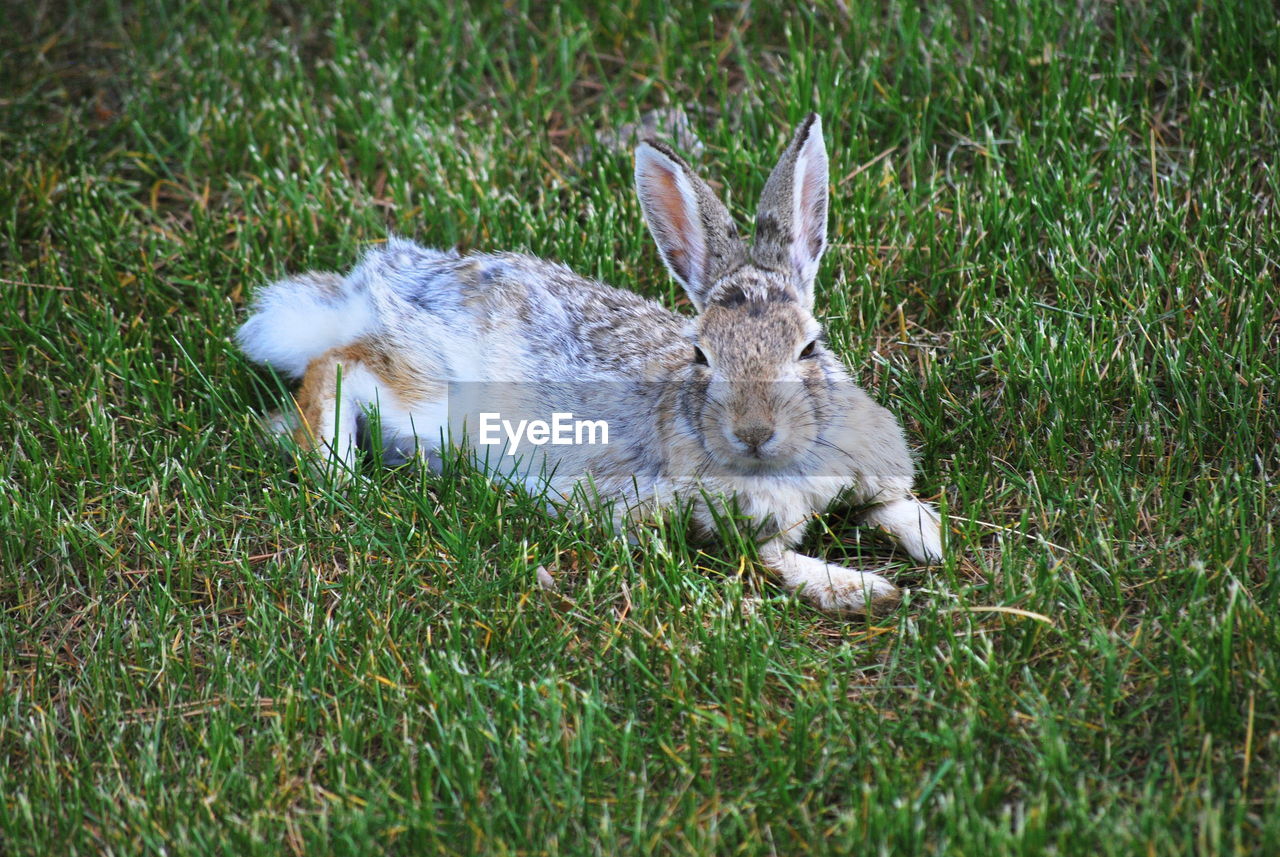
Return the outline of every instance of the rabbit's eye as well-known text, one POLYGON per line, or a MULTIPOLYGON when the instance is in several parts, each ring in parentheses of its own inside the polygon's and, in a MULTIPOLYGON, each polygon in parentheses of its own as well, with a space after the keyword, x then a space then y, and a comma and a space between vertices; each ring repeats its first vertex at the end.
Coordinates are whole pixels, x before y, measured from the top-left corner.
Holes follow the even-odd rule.
POLYGON ((816 354, 817 341, 815 340, 806 345, 802 350, 799 356, 800 359, 808 359, 814 357, 816 354))
POLYGON ((693 348, 694 352, 694 356, 693 361, 694 365, 699 365, 704 366, 709 365, 705 354, 696 344, 693 348))

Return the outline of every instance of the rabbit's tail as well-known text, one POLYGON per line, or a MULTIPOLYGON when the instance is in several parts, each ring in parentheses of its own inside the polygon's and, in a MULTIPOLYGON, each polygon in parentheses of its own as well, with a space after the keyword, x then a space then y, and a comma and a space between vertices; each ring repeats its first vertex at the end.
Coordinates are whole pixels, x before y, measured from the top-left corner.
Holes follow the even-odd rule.
POLYGON ((239 347, 254 361, 265 364, 290 377, 301 378, 312 360, 330 350, 353 343, 372 328, 375 314, 368 290, 336 274, 313 272, 276 281, 258 292, 251 314, 236 334, 239 347))

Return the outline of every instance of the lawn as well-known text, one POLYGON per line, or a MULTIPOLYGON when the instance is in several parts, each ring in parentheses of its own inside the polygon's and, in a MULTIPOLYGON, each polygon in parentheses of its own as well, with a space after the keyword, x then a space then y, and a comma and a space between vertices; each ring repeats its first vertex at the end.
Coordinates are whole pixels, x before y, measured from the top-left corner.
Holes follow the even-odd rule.
POLYGON ((960 2, 664 3, 217 3, 55 1, 7 4, 0 27, 0 608, 0 854, 808 854, 1280 854, 1280 211, 1280 22, 1266 0, 960 2), (619 129, 653 109, 685 111, 693 134, 681 147, 746 225, 768 171, 804 114, 820 111, 831 160, 831 246, 819 276, 817 312, 857 380, 902 419, 918 455, 920 492, 943 509, 949 558, 932 571, 912 565, 837 505, 806 542, 811 554, 885 571, 910 591, 898 610, 870 620, 829 617, 780 592, 741 538, 700 545, 677 516, 633 549, 593 515, 562 521, 461 465, 440 474, 370 466, 350 485, 304 476, 259 433, 257 419, 287 396, 287 385, 239 355, 231 339, 255 287, 290 271, 345 269, 390 231, 460 250, 523 249, 677 306, 683 296, 664 271, 642 221, 619 129), (538 565, 557 579, 557 593, 538 587, 538 565))

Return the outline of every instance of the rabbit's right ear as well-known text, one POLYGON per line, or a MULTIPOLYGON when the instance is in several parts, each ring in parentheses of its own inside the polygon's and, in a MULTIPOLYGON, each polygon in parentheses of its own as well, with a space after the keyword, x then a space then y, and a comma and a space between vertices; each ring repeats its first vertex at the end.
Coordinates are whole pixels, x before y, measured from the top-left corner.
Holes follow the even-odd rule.
POLYGON ((746 249, 727 210, 706 183, 694 174, 686 163, 669 147, 657 141, 645 141, 637 148, 635 156, 635 181, 644 216, 666 266, 673 276, 681 283, 698 311, 703 309, 709 289, 721 276, 739 265, 745 259, 746 249))

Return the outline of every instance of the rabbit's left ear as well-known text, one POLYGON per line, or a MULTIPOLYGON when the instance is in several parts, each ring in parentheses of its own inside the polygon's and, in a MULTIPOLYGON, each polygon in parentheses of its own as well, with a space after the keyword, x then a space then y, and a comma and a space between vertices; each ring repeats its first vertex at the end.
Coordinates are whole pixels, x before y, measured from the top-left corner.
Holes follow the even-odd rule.
POLYGON ((819 115, 813 113, 799 126, 791 142, 772 172, 762 193, 757 213, 755 242, 752 251, 753 262, 762 267, 792 273, 795 278, 801 304, 811 309, 813 302, 814 282, 821 258, 827 244, 828 186, 828 162, 819 115))
POLYGON ((737 267, 745 259, 746 249, 727 210, 707 184, 669 147, 657 141, 647 141, 640 144, 635 153, 635 181, 644 216, 667 268, 683 286, 698 312, 704 308, 709 290, 721 276, 737 267))

